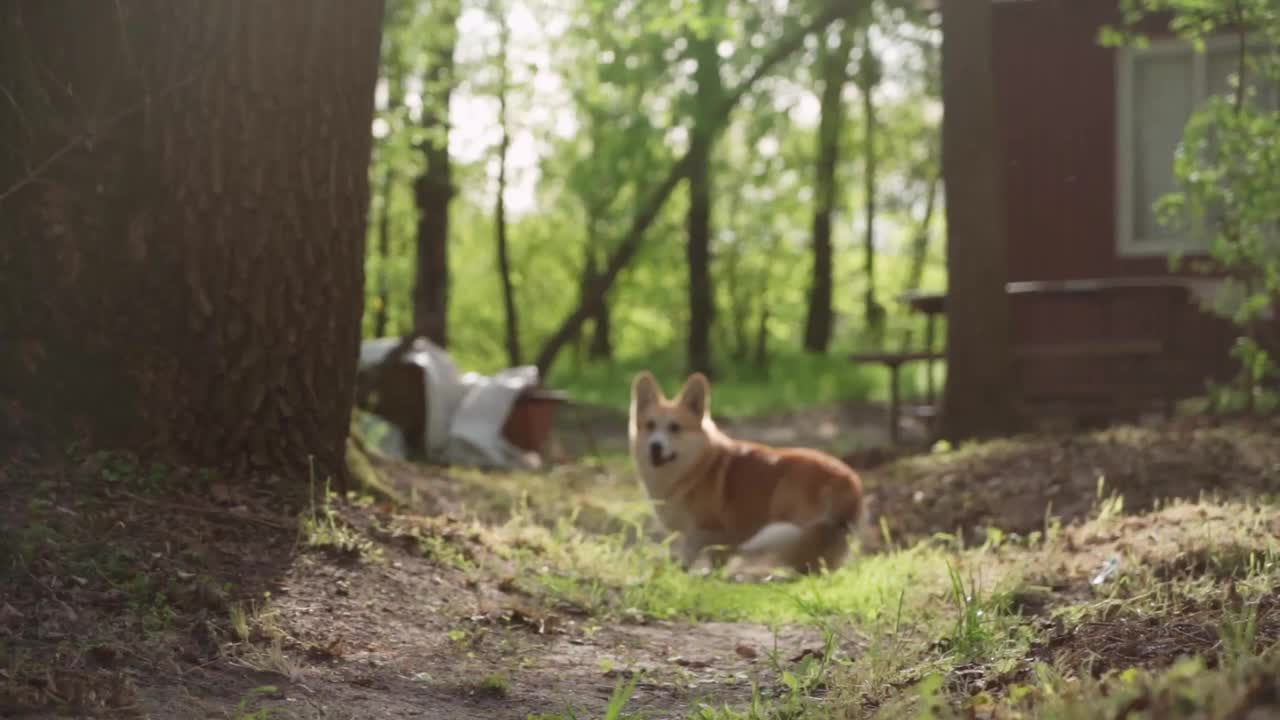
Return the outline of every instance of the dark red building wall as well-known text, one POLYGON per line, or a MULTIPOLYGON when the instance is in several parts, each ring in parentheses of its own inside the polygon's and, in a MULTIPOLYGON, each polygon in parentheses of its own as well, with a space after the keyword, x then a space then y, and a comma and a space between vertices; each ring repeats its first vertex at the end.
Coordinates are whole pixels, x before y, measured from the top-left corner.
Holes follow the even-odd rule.
MULTIPOLYGON (((1115 228, 1116 192, 1115 159, 1115 50, 1099 45, 1099 31, 1105 24, 1119 22, 1118 0, 1026 0, 995 3, 993 30, 998 122, 1003 139, 1005 199, 1009 252, 1008 280, 1020 281, 1169 275, 1168 261, 1164 257, 1124 258, 1117 253, 1115 228)), ((1167 304, 1157 295, 1138 292, 1123 297, 1109 319, 1098 308, 1063 298, 1014 298, 1014 343, 1099 339, 1126 335, 1153 336, 1168 324, 1167 304)), ((1206 376, 1224 377, 1231 367, 1225 352, 1234 333, 1229 325, 1189 307, 1176 321, 1176 353, 1182 360, 1182 381, 1189 389, 1201 386, 1206 376)))

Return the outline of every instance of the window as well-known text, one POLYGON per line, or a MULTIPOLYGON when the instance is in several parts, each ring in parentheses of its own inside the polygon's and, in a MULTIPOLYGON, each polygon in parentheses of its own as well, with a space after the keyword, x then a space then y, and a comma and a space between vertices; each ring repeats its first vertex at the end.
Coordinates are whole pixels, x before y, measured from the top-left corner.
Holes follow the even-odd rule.
MULTIPOLYGON (((1239 42, 1226 36, 1207 42, 1205 53, 1197 53, 1190 43, 1175 39, 1153 40, 1146 49, 1127 48, 1117 51, 1117 96, 1117 197, 1116 230, 1118 254, 1125 256, 1167 255, 1172 252, 1206 253, 1210 234, 1202 231, 1176 231, 1160 224, 1152 205, 1175 187, 1173 171, 1174 156, 1189 117, 1211 95, 1229 91, 1229 77, 1238 67, 1239 42)), ((1274 107, 1275 93, 1263 100, 1274 107)))

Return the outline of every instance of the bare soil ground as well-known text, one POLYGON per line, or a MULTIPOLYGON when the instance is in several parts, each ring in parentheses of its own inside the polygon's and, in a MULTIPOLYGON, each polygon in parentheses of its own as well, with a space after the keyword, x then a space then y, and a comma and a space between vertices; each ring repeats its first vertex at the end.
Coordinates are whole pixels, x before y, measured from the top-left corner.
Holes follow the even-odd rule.
MULTIPOLYGON (((1010 697, 1010 689, 1033 680, 1038 662, 1092 679, 1130 668, 1167 668, 1186 655, 1202 656, 1211 669, 1225 656, 1223 618, 1245 605, 1243 581, 1277 576, 1253 571, 1280 536, 1280 514, 1264 502, 1280 485, 1280 447, 1273 425, 1184 420, 1156 429, 1123 428, 1084 436, 1027 438, 892 463, 865 473, 889 542, 868 552, 865 568, 882 552, 908 562, 914 542, 940 548, 958 563, 1018 581, 1004 598, 1009 647, 963 655, 965 604, 955 628, 939 639, 925 618, 911 644, 882 655, 881 637, 859 618, 842 618, 839 633, 826 620, 777 624, 657 613, 624 584, 596 584, 575 575, 572 592, 551 592, 566 553, 516 526, 516 520, 545 528, 567 522, 590 533, 624 532, 629 522, 611 503, 635 490, 624 468, 584 464, 529 478, 460 473, 379 460, 388 481, 414 500, 411 508, 378 501, 317 503, 279 480, 245 483, 114 455, 65 458, 14 457, 0 468, 0 717, 301 718, 598 718, 621 685, 636 680, 626 711, 636 717, 684 717, 698 704, 747 708, 755 696, 795 702, 795 682, 817 659, 846 662, 856 684, 813 683, 802 694, 834 717, 893 716, 929 668, 943 668, 949 698, 1010 697), (1091 580, 1111 557, 1122 562, 1101 596, 1091 580), (990 527, 1024 539, 992 543, 990 527), (521 485, 540 495, 523 502, 512 497, 521 485), (1264 499, 1262 505, 1223 504, 1234 498, 1264 499), (1214 503, 1170 501, 1216 495, 1214 503), (980 554, 960 547, 988 542, 980 554)), ((1249 648, 1270 648, 1280 634, 1280 602, 1274 585, 1248 596, 1252 622, 1249 648)), ((820 417, 738 425, 741 435, 802 429, 795 442, 823 446, 820 417)), ((1275 684, 1250 676, 1242 712, 1263 713, 1278 701, 1275 684)), ((1133 707, 1159 710, 1170 700, 1152 685, 1133 707)), ((631 543, 650 543, 653 528, 632 528, 631 543)), ((973 633, 996 633, 975 619, 973 633)))

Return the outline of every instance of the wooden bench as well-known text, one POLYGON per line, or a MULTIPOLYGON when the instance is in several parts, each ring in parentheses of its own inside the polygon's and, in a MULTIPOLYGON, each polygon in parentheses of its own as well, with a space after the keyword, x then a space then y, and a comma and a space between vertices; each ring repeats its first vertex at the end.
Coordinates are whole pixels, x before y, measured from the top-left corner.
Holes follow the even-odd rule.
MULTIPOLYGON (((1144 410, 1158 400, 1165 414, 1172 414, 1178 390, 1176 332, 1183 310, 1190 302, 1190 284, 1184 279, 1171 276, 1094 278, 1059 281, 1023 281, 1007 283, 1006 290, 1012 303, 1069 303, 1073 317, 1098 319, 1084 334, 1092 337, 1033 342, 1013 336, 1013 380, 1018 386, 1019 404, 1029 415, 1087 413, 1103 415, 1144 410), (1139 295, 1148 297, 1153 311, 1160 307, 1161 320, 1148 327, 1126 329, 1112 326, 1117 309, 1139 295), (1055 365, 1070 368, 1072 363, 1093 366, 1098 380, 1078 385, 1065 377, 1031 387, 1024 381, 1030 369, 1055 365), (1106 364, 1127 364, 1131 377, 1117 382, 1118 373, 1107 371, 1106 364)), ((947 296, 941 292, 907 291, 898 298, 926 318, 927 350, 933 352, 934 318, 946 314, 947 296)))
POLYGON ((1177 323, 1189 299, 1190 288, 1181 279, 1136 277, 1073 280, 1054 282, 1016 282, 1006 286, 1011 298, 1040 303, 1055 303, 1077 316, 1097 319, 1090 338, 1014 344, 1019 406, 1030 416, 1094 416, 1105 420, 1140 414, 1157 406, 1167 417, 1173 413, 1177 391, 1175 345, 1177 323), (1056 379, 1049 387, 1039 386, 1027 379, 1028 371, 1038 365, 1052 367, 1055 362, 1070 374, 1071 365, 1092 367, 1096 379, 1085 383, 1068 377, 1056 379), (1145 302, 1150 312, 1158 312, 1159 321, 1143 327, 1122 328, 1116 324, 1118 309, 1145 302))
POLYGON ((1030 415, 1084 415, 1095 414, 1107 417, 1118 417, 1148 410, 1157 401, 1166 417, 1173 413, 1175 393, 1172 375, 1163 362, 1171 349, 1166 341, 1151 339, 1120 339, 1102 341, 1026 344, 1014 347, 1014 356, 1019 368, 1019 404, 1022 410, 1030 415), (1044 360, 1095 361, 1115 361, 1127 363, 1135 376, 1139 373, 1145 375, 1145 381, 1132 376, 1119 382, 1058 382, 1048 388, 1038 388, 1027 383, 1021 376, 1026 364, 1044 360))

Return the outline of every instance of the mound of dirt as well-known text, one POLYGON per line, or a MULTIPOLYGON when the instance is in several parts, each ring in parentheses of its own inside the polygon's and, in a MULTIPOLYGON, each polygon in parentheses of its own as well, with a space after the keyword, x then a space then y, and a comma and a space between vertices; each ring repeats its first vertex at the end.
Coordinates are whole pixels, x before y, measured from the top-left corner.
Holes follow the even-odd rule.
POLYGON ((1121 427, 1084 435, 1016 438, 948 452, 905 459, 865 472, 868 491, 874 495, 873 509, 887 521, 895 540, 912 541, 938 532, 961 533, 968 539, 982 539, 990 526, 1020 535, 1044 529, 1050 516, 1067 523, 1089 516, 1101 500, 1121 495, 1125 512, 1150 510, 1160 500, 1209 496, 1233 498, 1263 495, 1280 490, 1280 436, 1274 423, 1214 422, 1186 419, 1153 428, 1121 427))

